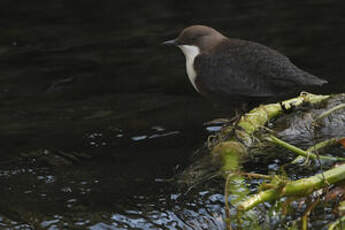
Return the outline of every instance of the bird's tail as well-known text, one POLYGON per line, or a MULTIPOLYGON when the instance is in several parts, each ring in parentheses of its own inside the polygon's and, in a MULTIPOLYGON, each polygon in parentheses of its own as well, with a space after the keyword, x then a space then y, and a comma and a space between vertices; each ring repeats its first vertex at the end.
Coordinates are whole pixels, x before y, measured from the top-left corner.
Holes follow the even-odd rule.
POLYGON ((305 77, 302 83, 303 85, 308 86, 321 86, 328 83, 328 81, 323 79, 321 79, 315 76, 308 73, 305 73, 305 77))

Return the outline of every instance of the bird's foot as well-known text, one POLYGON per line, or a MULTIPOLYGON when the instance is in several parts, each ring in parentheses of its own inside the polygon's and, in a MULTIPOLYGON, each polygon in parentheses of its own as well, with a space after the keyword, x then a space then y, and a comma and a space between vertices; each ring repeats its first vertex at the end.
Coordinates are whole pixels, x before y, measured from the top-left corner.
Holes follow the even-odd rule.
POLYGON ((228 123, 224 126, 230 126, 231 128, 231 130, 226 134, 226 138, 224 139, 229 139, 227 138, 233 137, 237 139, 237 135, 236 131, 238 130, 242 130, 243 129, 239 126, 238 125, 240 122, 242 118, 242 115, 244 115, 244 113, 240 113, 237 111, 236 110, 236 115, 230 119, 229 118, 229 123, 228 123))

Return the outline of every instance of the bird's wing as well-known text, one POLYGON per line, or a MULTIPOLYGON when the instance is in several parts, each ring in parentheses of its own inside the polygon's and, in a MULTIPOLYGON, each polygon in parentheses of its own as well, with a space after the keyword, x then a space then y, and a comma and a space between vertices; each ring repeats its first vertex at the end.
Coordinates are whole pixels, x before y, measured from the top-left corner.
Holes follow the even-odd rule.
MULTIPOLYGON (((256 78, 252 78, 247 71, 243 69, 239 66, 234 66, 227 62, 214 60, 207 60, 207 66, 205 66, 204 61, 202 67, 196 69, 200 69, 197 75, 196 84, 201 90, 211 94, 227 95, 246 96, 259 96, 268 97, 273 95, 273 92, 268 88, 260 81, 256 78)), ((198 64, 198 59, 196 59, 195 64, 198 64)), ((199 58, 207 58, 201 56, 199 58)))
POLYGON ((216 58, 210 55, 204 54, 198 56, 195 61, 195 65, 199 65, 197 69, 199 69, 198 78, 199 85, 203 86, 206 85, 208 90, 223 94, 256 97, 268 97, 281 95, 285 92, 291 89, 295 89, 304 85, 318 85, 322 84, 322 80, 301 70, 290 62, 288 58, 278 52, 260 44, 252 42, 240 40, 231 40, 227 45, 219 47, 216 58))

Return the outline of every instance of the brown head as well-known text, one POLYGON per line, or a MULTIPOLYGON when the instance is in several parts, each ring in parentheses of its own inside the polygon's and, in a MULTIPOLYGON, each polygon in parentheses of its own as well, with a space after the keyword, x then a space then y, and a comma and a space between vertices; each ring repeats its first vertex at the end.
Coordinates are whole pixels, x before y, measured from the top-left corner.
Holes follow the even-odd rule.
POLYGON ((187 74, 194 88, 199 92, 199 90, 196 84, 197 71, 194 68, 194 60, 199 54, 206 53, 210 53, 214 47, 218 45, 222 40, 226 39, 223 35, 212 28, 206 26, 198 25, 194 25, 186 28, 182 31, 176 39, 170 40, 163 43, 163 45, 169 45, 176 46, 180 48, 184 54, 186 58, 186 68, 187 74))
POLYGON ((194 46, 198 47, 201 53, 207 52, 217 45, 218 43, 224 39, 226 37, 214 29, 210 27, 201 25, 193 25, 184 29, 179 35, 176 39, 170 40, 163 43, 165 45, 170 45, 179 46, 179 47, 187 45, 188 46, 194 46))

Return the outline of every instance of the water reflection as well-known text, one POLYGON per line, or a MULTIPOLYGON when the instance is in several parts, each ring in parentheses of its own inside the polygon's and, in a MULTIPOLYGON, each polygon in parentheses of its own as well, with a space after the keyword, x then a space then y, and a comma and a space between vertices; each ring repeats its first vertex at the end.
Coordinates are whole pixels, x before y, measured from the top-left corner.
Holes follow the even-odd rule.
POLYGON ((154 126, 153 128, 152 126, 152 131, 154 131, 154 132, 148 135, 145 135, 133 136, 130 138, 134 141, 141 141, 147 139, 154 139, 158 138, 167 137, 174 135, 179 135, 180 133, 180 131, 170 131, 166 130, 162 127, 158 126, 154 126))
POLYGON ((224 229, 223 216, 223 195, 217 193, 219 189, 214 188, 192 193, 187 196, 181 194, 177 188, 166 182, 157 186, 152 180, 149 185, 145 182, 135 182, 135 187, 119 184, 119 180, 109 173, 112 169, 113 163, 102 162, 103 170, 95 169, 97 163, 91 163, 76 170, 69 167, 62 172, 56 172, 52 169, 43 168, 32 165, 30 171, 22 169, 12 170, 3 170, 0 177, 0 183, 6 182, 10 184, 15 181, 21 181, 21 184, 1 188, 2 199, 0 203, 4 213, 1 223, 4 229, 9 228, 28 229, 35 226, 39 226, 44 229, 107 229, 126 229, 130 228, 149 229, 224 229), (27 210, 35 211, 44 210, 46 214, 42 216, 35 212, 28 215, 27 210), (137 191, 137 186, 146 186, 149 191, 137 191), (18 207, 16 199, 21 199, 21 203, 18 207), (54 172, 55 176, 50 176, 54 172))

